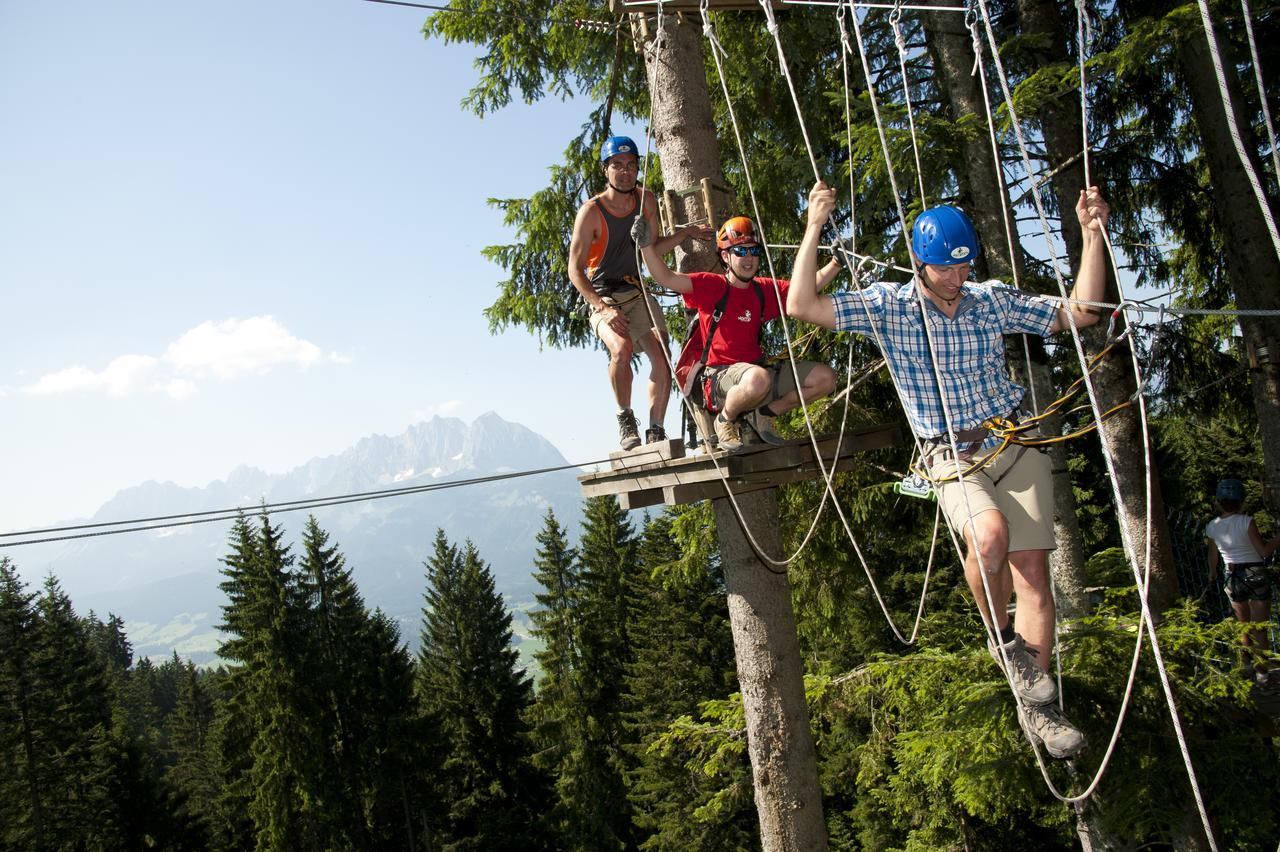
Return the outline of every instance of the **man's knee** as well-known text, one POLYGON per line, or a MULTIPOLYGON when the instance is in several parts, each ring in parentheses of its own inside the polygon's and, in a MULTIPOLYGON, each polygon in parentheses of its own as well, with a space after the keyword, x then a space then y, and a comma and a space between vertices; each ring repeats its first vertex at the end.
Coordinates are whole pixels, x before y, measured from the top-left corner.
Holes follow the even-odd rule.
POLYGON ((635 354, 634 347, 630 339, 619 339, 611 343, 606 342, 611 356, 611 360, 615 363, 623 363, 629 365, 635 354))
POLYGON ((832 368, 824 364, 818 364, 807 374, 804 385, 806 397, 818 397, 828 395, 834 391, 836 383, 836 374, 832 368))
POLYGON ((1000 511, 988 510, 975 516, 965 532, 965 539, 968 551, 988 573, 998 572, 1005 566, 1008 556, 1009 532, 1007 523, 1000 511))

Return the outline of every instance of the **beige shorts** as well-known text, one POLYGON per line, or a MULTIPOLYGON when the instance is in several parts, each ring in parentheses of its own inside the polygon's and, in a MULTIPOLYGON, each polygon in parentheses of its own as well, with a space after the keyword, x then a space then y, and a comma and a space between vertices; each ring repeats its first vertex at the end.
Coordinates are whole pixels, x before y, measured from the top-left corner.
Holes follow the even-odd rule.
MULTIPOLYGON (((645 293, 643 299, 639 290, 621 294, 618 301, 606 296, 605 301, 607 305, 619 307, 627 318, 629 323, 629 337, 633 343, 638 344, 655 329, 665 339, 668 333, 662 309, 651 294, 645 293), (650 308, 656 323, 656 327, 650 317, 650 308), (646 309, 646 299, 650 307, 646 309)), ((599 325, 605 320, 605 312, 593 308, 589 317, 590 328, 600 337, 599 325)))
MULTIPOLYGON (((758 366, 748 362, 740 362, 721 368, 714 368, 714 377, 711 383, 712 395, 712 405, 716 411, 722 410, 729 391, 742 381, 743 377, 749 370, 758 366)), ((771 373, 772 389, 765 399, 756 403, 756 407, 762 406, 788 395, 796 390, 795 380, 788 362, 782 361, 763 367, 771 373)), ((813 369, 817 366, 817 362, 797 361, 795 367, 802 383, 813 369)))
MULTIPOLYGON (((1012 445, 979 472, 965 475, 963 488, 956 479, 935 486, 941 505, 954 529, 963 530, 968 524, 971 510, 974 517, 986 511, 997 510, 1004 516, 1009 528, 1009 551, 1055 550, 1053 490, 1051 462, 1046 452, 1035 448, 1012 445)), ((953 460, 935 455, 929 464, 930 477, 936 479, 957 474, 957 463, 953 460)), ((961 463, 961 471, 990 453, 978 453, 973 460, 961 463)))

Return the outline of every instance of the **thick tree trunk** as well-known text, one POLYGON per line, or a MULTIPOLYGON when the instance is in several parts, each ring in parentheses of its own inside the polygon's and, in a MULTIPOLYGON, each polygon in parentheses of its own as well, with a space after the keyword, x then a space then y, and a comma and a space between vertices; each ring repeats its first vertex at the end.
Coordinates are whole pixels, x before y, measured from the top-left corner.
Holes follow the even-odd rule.
MULTIPOLYGON (((1226 268, 1239 309, 1274 309, 1280 306, 1280 262, 1245 170, 1234 147, 1205 34, 1201 31, 1190 34, 1179 46, 1178 54, 1191 98, 1194 119, 1198 128, 1213 190, 1210 194, 1219 230, 1225 237, 1226 268)), ((1253 394, 1258 417, 1264 461, 1266 500, 1273 513, 1280 504, 1280 317, 1241 317, 1239 322, 1247 349, 1258 364, 1251 372, 1253 394)), ((1235 122, 1244 136, 1244 146, 1256 174, 1263 176, 1250 121, 1240 108, 1242 97, 1235 72, 1236 64, 1228 57, 1223 60, 1235 122)), ((1268 198, 1272 218, 1276 219, 1276 199, 1268 198)))
MULTIPOLYGON (((715 502, 740 687, 742 695, 762 843, 764 850, 826 850, 827 844, 816 758, 804 693, 802 664, 787 576, 768 571, 748 545, 726 497, 715 502)), ((647 18, 654 37, 647 46, 645 60, 653 111, 653 133, 660 156, 665 186, 677 190, 696 185, 704 178, 723 183, 699 30, 689 18, 664 14, 660 33, 656 16, 647 18)), ((738 497, 747 521, 760 544, 770 552, 781 553, 775 491, 767 490, 738 497)), ((681 271, 710 269, 716 262, 714 246, 695 242, 684 246, 678 260, 681 271)))
MULTIPOLYGON (((751 549, 727 496, 714 501, 740 687, 743 701, 763 850, 825 850, 827 845, 815 751, 803 686, 803 669, 787 577, 769 570, 751 549)), ((777 527, 778 510, 774 488, 737 496, 742 515, 759 545, 770 554, 782 553, 777 527)))
MULTIPOLYGON (((660 157, 664 186, 677 191, 697 185, 704 177, 723 185, 723 178, 701 44, 701 31, 690 18, 669 14, 663 16, 661 32, 657 32, 657 16, 650 16, 648 20, 653 36, 646 44, 645 63, 652 104, 652 130, 660 157)), ((678 270, 683 272, 711 270, 718 262, 714 244, 690 240, 677 249, 678 270)))
MULTIPOLYGON (((1002 205, 1007 205, 1007 194, 993 158, 985 119, 981 120, 976 131, 961 140, 960 206, 970 213, 981 236, 983 250, 979 262, 979 277, 1011 278, 1016 268, 1019 280, 1025 280, 1021 250, 1016 244, 1011 255, 1002 205)), ((1055 583, 1061 617, 1074 620, 1088 614, 1091 606, 1085 587, 1084 556, 1073 488, 1066 464, 1067 454, 1064 444, 1052 444, 1048 449, 1054 475, 1055 529, 1057 548, 1051 555, 1051 568, 1055 583)), ((954 120, 963 116, 983 116, 986 110, 978 76, 969 73, 975 64, 970 35, 961 17, 949 12, 928 12, 923 15, 928 44, 938 78, 954 120)), ((1056 397, 1041 340, 1024 336, 1009 339, 1010 364, 1020 383, 1029 388, 1040 408, 1056 397)), ((1043 427, 1047 434, 1061 430, 1061 417, 1047 418, 1043 427)))
MULTIPOLYGON (((1176 570, 1154 455, 1149 456, 1151 475, 1150 530, 1147 521, 1147 462, 1142 453, 1141 423, 1136 404, 1098 428, 1105 450, 1111 458, 1116 477, 1112 484, 1117 499, 1118 521, 1132 547, 1134 557, 1141 567, 1145 562, 1149 537, 1152 577, 1149 598, 1154 613, 1159 614, 1176 600, 1178 593, 1176 570)), ((1078 96, 1061 98, 1037 117, 1042 129, 1050 167, 1059 168, 1052 181, 1061 219, 1062 235, 1074 268, 1078 266, 1083 239, 1074 212, 1080 190, 1085 186, 1084 159, 1080 157, 1082 130, 1078 96)), ((1017 0, 1022 35, 1046 34, 1039 59, 1041 64, 1073 62, 1067 48, 1071 40, 1056 4, 1050 0, 1017 0)), ((1092 376, 1100 408, 1106 410, 1132 396, 1136 389, 1128 349, 1119 346, 1092 376)), ((1097 352, 1105 343, 1105 323, 1085 333, 1087 352, 1097 352)), ((1118 288, 1108 266, 1108 300, 1117 300, 1118 288)))

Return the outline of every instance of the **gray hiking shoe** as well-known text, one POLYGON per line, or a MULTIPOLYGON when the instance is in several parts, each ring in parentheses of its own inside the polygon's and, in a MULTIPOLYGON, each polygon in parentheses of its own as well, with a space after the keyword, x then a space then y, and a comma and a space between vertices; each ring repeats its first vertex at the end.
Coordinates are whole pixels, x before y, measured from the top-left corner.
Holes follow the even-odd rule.
POLYGON ((1086 744, 1086 737, 1062 715, 1054 703, 1043 705, 1024 704, 1019 723, 1032 739, 1042 744, 1048 753, 1055 758, 1070 758, 1080 751, 1086 744))
POLYGON ((650 444, 659 443, 667 440, 667 436, 663 427, 659 425, 655 425, 648 428, 645 432, 644 436, 646 444, 650 444))
POLYGON ((785 440, 775 431, 775 418, 758 410, 748 415, 747 419, 749 424, 761 441, 768 444, 776 446, 785 444, 785 440))
MULTIPOLYGON (((1038 705, 1049 704, 1057 698, 1057 687, 1055 681, 1037 665, 1031 653, 1026 647, 1023 639, 1019 634, 1015 634, 1014 639, 1003 646, 1009 665, 1008 677, 1023 702, 1038 705)), ((988 639, 988 651, 999 666, 1002 664, 999 648, 988 639)))
POLYGON ((618 413, 617 417, 619 426, 620 444, 623 450, 630 450, 640 445, 640 439, 637 422, 632 411, 629 409, 618 413))
POLYGON ((735 452, 741 449, 743 445, 743 440, 741 430, 741 420, 726 420, 722 412, 715 418, 715 428, 719 449, 728 452, 735 452))

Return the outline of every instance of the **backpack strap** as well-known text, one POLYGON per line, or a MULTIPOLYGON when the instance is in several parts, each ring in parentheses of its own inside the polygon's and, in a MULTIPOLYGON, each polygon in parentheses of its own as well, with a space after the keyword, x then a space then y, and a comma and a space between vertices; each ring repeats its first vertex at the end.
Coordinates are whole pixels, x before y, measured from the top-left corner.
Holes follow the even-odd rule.
POLYGON ((715 332, 721 320, 731 292, 731 288, 726 279, 726 287, 724 293, 714 306, 703 349, 699 359, 691 369, 682 391, 686 396, 690 396, 697 385, 699 377, 706 365, 712 344, 715 332))

